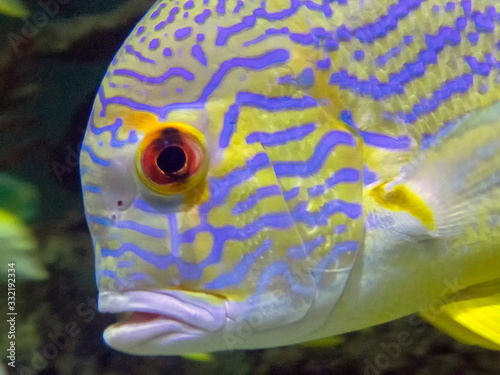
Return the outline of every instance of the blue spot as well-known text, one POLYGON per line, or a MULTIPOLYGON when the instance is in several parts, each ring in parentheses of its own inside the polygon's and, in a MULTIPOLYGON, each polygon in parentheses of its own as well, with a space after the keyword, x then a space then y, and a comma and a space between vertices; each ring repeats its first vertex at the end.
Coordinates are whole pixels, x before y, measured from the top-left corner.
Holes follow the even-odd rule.
POLYGON ((175 35, 176 39, 181 40, 187 37, 191 34, 192 30, 192 28, 190 27, 185 27, 187 28, 182 28, 175 31, 175 35))
POLYGON ((468 36, 469 41, 472 45, 476 45, 478 43, 479 39, 479 33, 475 32, 471 32, 473 33, 469 33, 468 36))
POLYGON ((466 17, 460 16, 462 17, 458 17, 456 21, 456 29, 459 31, 461 31, 465 29, 468 21, 466 17))
POLYGON ((150 50, 155 50, 159 47, 160 43, 159 39, 154 39, 150 42, 149 47, 150 50))
POLYGON ((142 26, 138 28, 136 34, 136 36, 138 36, 144 33, 145 29, 146 31, 145 27, 142 26))
POLYGON ((329 69, 331 65, 331 61, 330 57, 326 57, 325 59, 317 61, 317 67, 320 69, 329 69))
POLYGON ((447 12, 451 12, 455 10, 455 3, 449 2, 447 2, 445 7, 445 11, 447 12))
POLYGON ((414 39, 412 35, 407 35, 403 37, 403 43, 407 45, 412 43, 414 39))
POLYGON ((312 68, 305 68, 298 77, 297 79, 298 83, 302 86, 310 86, 314 85, 315 78, 314 76, 314 72, 312 68))
POLYGON ((168 57, 172 56, 172 50, 169 48, 165 48, 163 52, 164 56, 168 57))
POLYGON ((362 61, 365 57, 365 52, 362 50, 358 50, 354 51, 354 59, 357 61, 362 61))
POLYGON ((342 41, 349 41, 351 38, 351 31, 347 26, 343 25, 337 29, 337 38, 342 41))
POLYGON ((472 5, 471 0, 463 0, 462 3, 462 4, 464 15, 469 15, 471 13, 472 9, 472 5))

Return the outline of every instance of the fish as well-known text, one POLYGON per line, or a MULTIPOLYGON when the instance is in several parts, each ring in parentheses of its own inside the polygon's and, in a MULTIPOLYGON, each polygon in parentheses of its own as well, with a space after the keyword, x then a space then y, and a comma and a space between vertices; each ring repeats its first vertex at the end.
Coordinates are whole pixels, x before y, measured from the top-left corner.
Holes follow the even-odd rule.
MULTIPOLYGON (((30 225, 39 220, 40 197, 36 187, 25 181, 6 173, 0 173, 0 262, 15 270, 15 279, 17 283, 38 282, 48 279, 49 275, 39 253, 39 245, 30 225)), ((8 276, 12 274, 6 266, 2 273, 0 284, 8 284, 8 276)))
MULTIPOLYGON (((500 350, 500 129, 499 76, 500 4, 496 1, 347 0, 187 1, 157 1, 132 31, 112 61, 98 91, 81 148, 80 169, 85 212, 94 247, 99 312, 121 314, 119 320, 104 330, 104 341, 116 350, 135 355, 172 355, 275 347, 308 342, 370 327, 415 313, 462 342, 500 350)), ((411 325, 424 324, 412 317, 411 325)))
MULTIPOLYGON (((42 281, 48 279, 48 273, 42 261, 38 252, 38 244, 30 228, 17 217, 7 211, 0 209, 0 260, 6 265, 13 265, 9 268, 15 269, 15 278, 18 283, 23 283, 33 281, 42 281)), ((2 273, 3 277, 1 283, 6 284, 8 280, 7 275, 7 267, 2 273)))
POLYGON ((0 0, 0 14, 12 17, 18 18, 22 18, 27 17, 30 13, 23 2, 20 0, 0 0))

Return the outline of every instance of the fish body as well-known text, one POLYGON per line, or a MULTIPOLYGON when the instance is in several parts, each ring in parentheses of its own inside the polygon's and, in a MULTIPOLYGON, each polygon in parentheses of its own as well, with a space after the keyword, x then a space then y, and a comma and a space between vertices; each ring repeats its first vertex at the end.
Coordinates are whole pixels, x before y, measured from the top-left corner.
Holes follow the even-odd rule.
MULTIPOLYGON (((462 319, 460 332, 451 326, 462 306, 456 293, 487 283, 487 306, 496 306, 496 281, 499 277, 498 224, 499 133, 498 46, 500 23, 496 1, 277 1, 158 1, 135 28, 114 59, 99 90, 82 147, 81 171, 86 213, 95 248, 100 311, 133 313, 104 332, 106 343, 120 350, 139 355, 165 355, 286 345, 364 328, 419 311, 441 328, 464 341, 497 349, 500 337, 475 331, 474 314, 462 319), (430 312, 424 309, 437 300, 440 305, 430 312)), ((496 315, 496 307, 485 312, 496 315)))

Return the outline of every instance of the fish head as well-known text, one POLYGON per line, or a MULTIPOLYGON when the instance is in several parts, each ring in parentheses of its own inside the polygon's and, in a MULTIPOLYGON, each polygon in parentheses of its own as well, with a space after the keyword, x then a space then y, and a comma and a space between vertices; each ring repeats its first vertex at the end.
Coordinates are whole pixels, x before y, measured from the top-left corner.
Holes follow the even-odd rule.
MULTIPOLYGON (((274 46, 251 48, 243 58, 236 47, 218 51, 215 33, 206 32, 207 28, 216 30, 221 21, 208 20, 199 31, 189 30, 196 42, 188 47, 182 36, 159 38, 150 19, 168 7, 159 2, 136 28, 114 59, 99 90, 83 143, 80 162, 86 214, 94 244, 100 312, 125 313, 123 318, 104 332, 104 339, 109 345, 124 352, 141 355, 176 355, 185 353, 279 346, 301 341, 320 327, 340 296, 355 258, 361 233, 361 161, 356 138, 345 124, 332 118, 315 99, 296 89, 278 84, 278 77, 297 69, 288 50, 274 46)), ((177 33, 161 28, 161 36, 177 33)))

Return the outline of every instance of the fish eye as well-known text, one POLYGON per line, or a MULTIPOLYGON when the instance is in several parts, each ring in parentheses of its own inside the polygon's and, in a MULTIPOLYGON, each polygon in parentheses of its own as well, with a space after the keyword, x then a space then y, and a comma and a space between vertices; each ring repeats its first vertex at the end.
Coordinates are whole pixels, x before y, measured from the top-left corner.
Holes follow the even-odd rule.
POLYGON ((208 162, 204 135, 193 127, 182 123, 165 123, 165 127, 148 132, 138 149, 136 157, 136 167, 140 180, 150 189, 161 194, 178 194, 191 189, 200 183, 206 174, 208 162))

